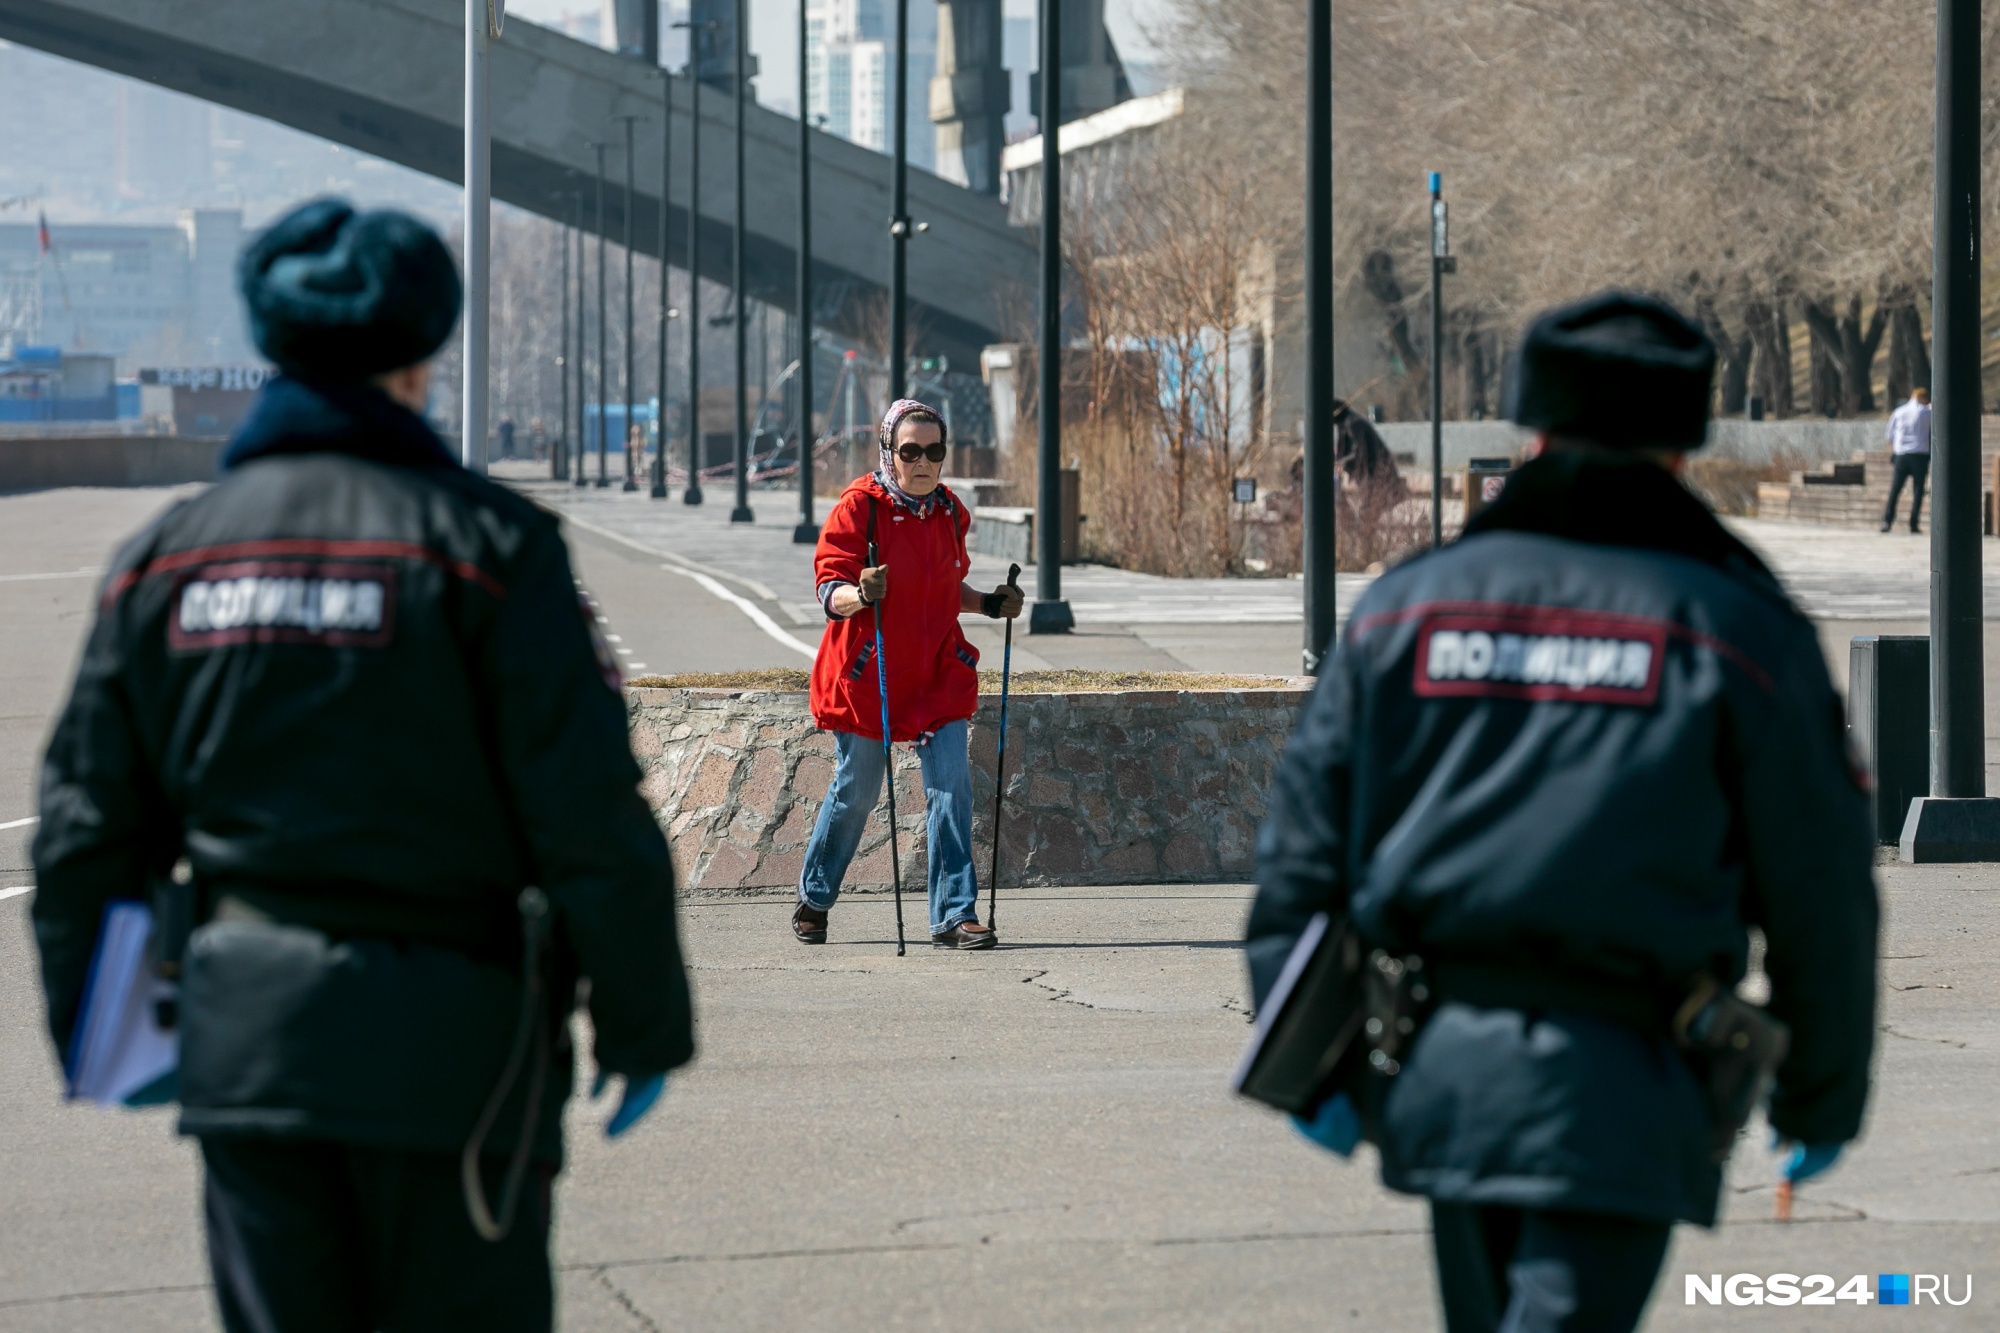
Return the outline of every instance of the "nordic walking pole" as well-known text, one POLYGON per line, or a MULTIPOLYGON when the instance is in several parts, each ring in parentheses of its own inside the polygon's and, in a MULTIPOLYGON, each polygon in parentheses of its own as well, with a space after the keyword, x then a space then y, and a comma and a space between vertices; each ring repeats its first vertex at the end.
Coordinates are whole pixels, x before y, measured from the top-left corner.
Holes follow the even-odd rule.
MULTIPOLYGON (((1013 618, 1007 618, 1005 627, 1001 701, 997 747, 996 770, 995 813, 992 823, 992 860, 989 878, 989 902, 988 929, 997 929, 997 890, 1001 824, 1005 776, 1004 762, 1011 667, 1011 645, 1013 618)), ((1018 590, 1017 581, 1021 566, 1011 563, 1006 586, 1018 590)))
MULTIPOLYGON (((885 661, 883 655, 882 610, 879 600, 874 606, 875 659, 882 713, 882 725, 888 807, 888 822, 897 933, 897 957, 906 955, 901 893, 894 788, 893 757, 885 661)), ((871 540, 868 546, 868 565, 873 568, 878 562, 879 556, 876 544, 871 540)))

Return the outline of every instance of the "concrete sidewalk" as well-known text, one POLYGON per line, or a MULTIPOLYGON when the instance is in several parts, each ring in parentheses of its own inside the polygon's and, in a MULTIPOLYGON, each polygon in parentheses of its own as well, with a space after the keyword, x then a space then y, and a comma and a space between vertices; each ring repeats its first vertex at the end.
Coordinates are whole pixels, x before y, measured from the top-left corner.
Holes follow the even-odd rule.
MULTIPOLYGON (((1341 1164, 1226 1092, 1226 1076, 1247 1034, 1239 938, 1248 890, 1222 887, 1011 893, 1001 901, 1002 950, 893 958, 890 902, 878 896, 843 901, 829 947, 809 951, 790 941, 784 900, 696 899, 683 911, 697 990, 701 1060, 674 1080, 655 1117, 615 1146, 596 1133, 606 1107, 572 1108, 573 1161, 557 1192, 566 1329, 943 1327, 1378 1329, 1398 1333, 1437 1327, 1423 1206, 1383 1192, 1368 1160, 1341 1164)), ((1865 1138, 1833 1174, 1803 1191, 1797 1224, 1774 1226, 1761 1131, 1739 1150, 1723 1229, 1678 1236, 1647 1326, 1658 1329, 1837 1328, 1881 1319, 1853 1308, 1687 1307, 1685 1274, 1906 1272, 1974 1275, 1971 1307, 1910 1307, 1891 1317, 1912 1330, 2000 1328, 1993 1261, 2000 1243, 2000 979, 1991 962, 2000 927, 2000 868, 1907 867, 1881 866, 1886 908, 1878 1085, 1865 1138)), ((0 1170, 6 1189, 0 1251, 0 1329, 211 1329, 195 1161, 165 1112, 105 1112, 62 1104, 43 1018, 25 894, 0 901, 0 1170)), ((0 499, 0 824, 29 814, 35 764, 93 606, 95 574, 116 540, 173 497, 172 491, 57 491, 0 499)), ((804 661, 689 579, 615 541, 577 539, 578 566, 633 659, 704 669, 765 653, 783 665, 804 661)), ((26 885, 28 826, 0 832, 0 888, 26 885)), ((1079 651, 1162 652, 1124 626, 1062 640, 1079 651)), ((1216 625, 1213 635, 1285 634, 1296 652, 1296 625, 1216 625)), ((1826 621, 1834 645, 1867 621, 1826 621)))
MULTIPOLYGON (((843 901, 824 949, 793 944, 784 900, 694 899, 683 909, 700 1013, 701 1055, 632 1138, 611 1145, 597 1132, 605 1107, 572 1108, 573 1163, 560 1184, 558 1240, 565 1329, 589 1330, 805 1328, 1370 1329, 1409 1333, 1437 1327, 1424 1206, 1381 1190, 1368 1152, 1345 1164, 1300 1141, 1279 1119, 1228 1094, 1226 1076, 1248 1033, 1238 939, 1248 891, 1225 886, 1003 895, 1000 951, 894 955, 890 904, 881 896, 843 901)), ((1873 1314, 1683 1305, 1684 1274, 1925 1272, 1975 1275, 1971 1307, 1900 1311, 1899 1328, 1972 1330, 2000 1325, 1992 1261, 2000 1251, 2000 984, 1987 960, 2000 920, 2000 872, 1889 866, 1879 1082, 1865 1138, 1832 1175, 1802 1190, 1795 1224, 1771 1224, 1771 1159, 1756 1128, 1738 1150, 1722 1229, 1678 1232, 1648 1328, 1836 1328, 1873 1314)), ((0 1262, 0 1326, 15 1330, 208 1328, 193 1157, 162 1112, 112 1113, 60 1106, 40 1022, 22 901, 0 907, 0 1101, 10 1133, 0 1141, 0 1171, 9 1182, 8 1245, 0 1262)))

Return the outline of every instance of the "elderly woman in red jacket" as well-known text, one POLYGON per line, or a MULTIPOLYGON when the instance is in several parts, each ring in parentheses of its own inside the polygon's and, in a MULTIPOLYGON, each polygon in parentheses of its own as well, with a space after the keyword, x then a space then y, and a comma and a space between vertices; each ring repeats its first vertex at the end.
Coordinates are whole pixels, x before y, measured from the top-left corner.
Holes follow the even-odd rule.
POLYGON ((977 655, 958 626, 961 613, 1017 618, 1023 603, 1020 589, 1006 585, 984 594, 967 584, 969 511, 940 480, 947 453, 945 424, 936 410, 907 398, 891 405, 880 429, 881 467, 847 486, 821 530, 815 560, 817 591, 830 623, 821 640, 811 680, 811 706, 817 725, 835 734, 837 766, 806 851, 792 926, 800 943, 824 943, 829 914, 878 797, 886 768, 878 674, 886 664, 890 740, 918 747, 928 810, 928 894, 933 945, 961 949, 991 948, 998 939, 977 920, 977 888, 972 857, 968 721, 977 706, 977 655))

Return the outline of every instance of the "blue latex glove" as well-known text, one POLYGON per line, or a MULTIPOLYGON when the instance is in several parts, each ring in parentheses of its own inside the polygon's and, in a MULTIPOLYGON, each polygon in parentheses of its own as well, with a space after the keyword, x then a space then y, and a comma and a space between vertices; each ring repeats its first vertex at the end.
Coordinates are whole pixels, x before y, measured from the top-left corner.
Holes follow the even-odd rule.
POLYGON ((1311 1121, 1297 1115, 1291 1117, 1294 1127, 1309 1140, 1344 1158, 1350 1157, 1361 1138, 1362 1128, 1356 1109, 1347 1094, 1341 1093, 1323 1103, 1311 1121))
POLYGON ((1824 1172, 1833 1166, 1842 1154, 1845 1145, 1841 1143, 1812 1145, 1780 1139, 1774 1135, 1773 1148, 1787 1152, 1779 1167, 1780 1178, 1795 1184, 1800 1183, 1824 1172))
MULTIPOLYGON (((605 1128, 606 1138, 616 1138, 628 1130, 648 1113, 659 1098, 664 1088, 666 1075, 662 1073, 643 1076, 625 1076, 620 1104, 605 1128)), ((600 1098, 608 1086, 611 1075, 600 1070, 593 1084, 591 1095, 593 1100, 600 1098)))

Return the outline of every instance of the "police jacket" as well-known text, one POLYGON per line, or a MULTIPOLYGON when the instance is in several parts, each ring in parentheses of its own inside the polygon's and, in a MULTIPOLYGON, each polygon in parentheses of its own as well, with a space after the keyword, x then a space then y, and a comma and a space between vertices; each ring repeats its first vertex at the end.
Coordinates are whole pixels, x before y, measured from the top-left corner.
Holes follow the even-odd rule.
POLYGON ((1443 998, 1395 1077, 1359 1089, 1390 1187, 1455 1202, 1569 1209, 1712 1224, 1720 1184, 1695 1075, 1660 1022, 1633 1021, 1634 1013, 1669 1014, 1699 973, 1731 986, 1745 976, 1749 926, 1764 932, 1771 1012, 1792 1031, 1769 1116, 1779 1133, 1813 1143, 1847 1141, 1861 1128, 1873 1031, 1877 910, 1867 809, 1845 754, 1841 713, 1814 631, 1760 562, 1663 469, 1642 461, 1556 452, 1525 465, 1461 540, 1385 573, 1357 604, 1281 763, 1259 845, 1258 893, 1247 933, 1253 987, 1260 1001, 1311 913, 1347 909, 1366 942, 1434 964, 1443 998), (1511 984, 1520 1003, 1494 1003, 1511 984))
MULTIPOLYGON (((534 1138, 540 1159, 560 1158, 560 1110, 571 1083, 567 1017, 585 977, 598 1067, 627 1075, 665 1071, 692 1058, 690 995, 678 943, 669 849, 640 795, 615 668, 593 640, 555 518, 519 496, 459 467, 424 423, 374 389, 323 390, 282 377, 270 383, 226 455, 218 484, 168 510, 115 555, 73 689, 44 760, 33 910, 53 1039, 67 1049, 106 902, 139 897, 185 859, 201 923, 187 946, 181 995, 181 1128, 188 1133, 283 1135, 455 1152, 466 1140, 510 1052, 524 985, 520 890, 538 885, 553 903, 551 940, 542 968, 554 1056, 534 1138)), ((518 1089, 486 1144, 501 1152, 516 1143, 525 1093, 518 1089)))

